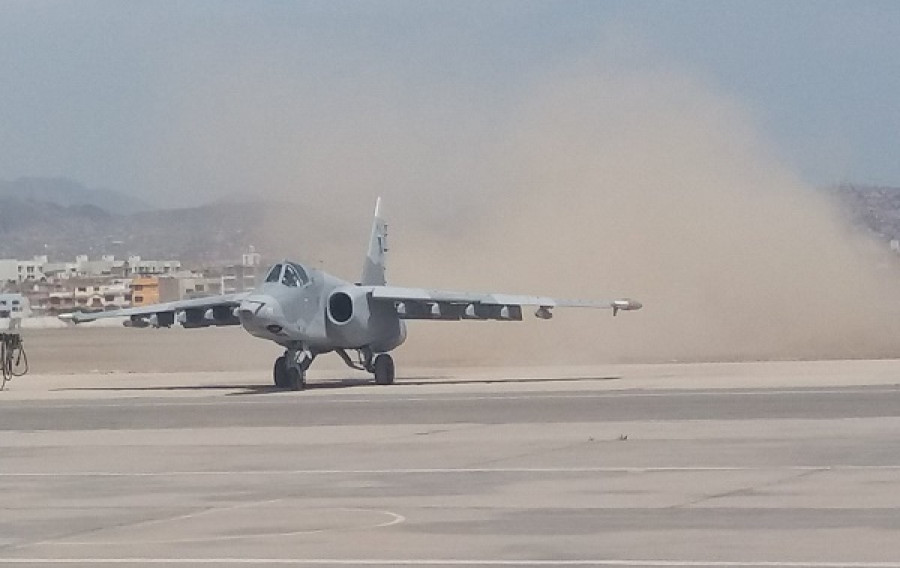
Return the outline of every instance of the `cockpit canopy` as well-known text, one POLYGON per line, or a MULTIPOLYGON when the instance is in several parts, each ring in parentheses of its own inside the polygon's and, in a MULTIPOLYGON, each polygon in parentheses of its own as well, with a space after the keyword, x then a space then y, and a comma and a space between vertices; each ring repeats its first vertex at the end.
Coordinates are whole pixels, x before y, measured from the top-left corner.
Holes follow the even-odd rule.
POLYGON ((290 287, 301 287, 307 285, 310 280, 307 272, 302 266, 296 263, 288 262, 275 264, 269 271, 265 280, 266 283, 278 283, 290 287))

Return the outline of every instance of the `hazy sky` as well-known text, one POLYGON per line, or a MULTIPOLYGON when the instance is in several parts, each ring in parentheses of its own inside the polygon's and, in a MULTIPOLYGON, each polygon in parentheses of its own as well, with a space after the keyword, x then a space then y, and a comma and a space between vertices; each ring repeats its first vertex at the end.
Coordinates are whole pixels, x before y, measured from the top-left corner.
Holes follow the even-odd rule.
MULTIPOLYGON (((450 153, 470 151, 478 133, 506 120, 510 111, 559 73, 591 61, 620 72, 675 69, 701 79, 710 89, 740 105, 775 154, 808 183, 825 184, 846 181, 900 186, 900 2, 699 2, 485 2, 226 2, 0 1, 0 180, 26 176, 66 176, 94 186, 141 194, 156 204, 196 203, 215 196, 245 192, 248 187, 291 183, 303 178, 285 174, 293 162, 313 170, 358 132, 376 150, 379 138, 396 123, 423 124, 418 143, 455 145, 450 153), (268 171, 279 174, 261 182, 268 171)), ((404 154, 371 152, 371 160, 404 161, 404 154)))

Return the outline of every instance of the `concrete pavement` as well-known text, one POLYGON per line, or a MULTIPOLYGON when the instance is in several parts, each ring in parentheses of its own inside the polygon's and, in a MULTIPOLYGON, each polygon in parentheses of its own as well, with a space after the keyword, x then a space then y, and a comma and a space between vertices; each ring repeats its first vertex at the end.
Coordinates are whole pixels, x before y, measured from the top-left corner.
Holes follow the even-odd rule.
POLYGON ((410 369, 394 387, 371 387, 362 375, 336 370, 310 374, 315 388, 300 393, 272 391, 265 372, 218 373, 37 375, 19 380, 0 396, 0 565, 156 565, 160 564, 488 566, 492 565, 753 566, 900 566, 900 386, 900 363, 893 361, 617 366, 558 369, 410 369))

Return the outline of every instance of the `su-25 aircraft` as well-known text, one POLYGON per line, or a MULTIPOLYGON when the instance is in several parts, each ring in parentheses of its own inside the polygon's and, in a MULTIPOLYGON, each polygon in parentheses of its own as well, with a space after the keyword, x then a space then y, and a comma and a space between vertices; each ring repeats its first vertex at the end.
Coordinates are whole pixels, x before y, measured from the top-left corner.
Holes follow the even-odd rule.
POLYGON ((207 297, 97 313, 76 312, 65 318, 77 323, 106 318, 129 317, 131 326, 171 327, 177 322, 187 328, 240 325, 253 336, 275 342, 285 348, 285 353, 276 359, 273 372, 275 386, 299 391, 305 387, 306 372, 316 356, 334 351, 349 367, 373 373, 377 385, 392 384, 396 373, 390 352, 406 340, 406 320, 435 320, 439 321, 484 320, 522 321, 523 306, 536 306, 535 317, 548 320, 554 307, 608 308, 614 311, 641 309, 641 303, 630 299, 606 301, 568 300, 539 296, 460 292, 387 286, 385 275, 387 225, 381 217, 381 198, 376 201, 375 216, 367 253, 360 281, 355 284, 301 264, 287 261, 277 263, 268 272, 263 284, 251 292, 207 297))

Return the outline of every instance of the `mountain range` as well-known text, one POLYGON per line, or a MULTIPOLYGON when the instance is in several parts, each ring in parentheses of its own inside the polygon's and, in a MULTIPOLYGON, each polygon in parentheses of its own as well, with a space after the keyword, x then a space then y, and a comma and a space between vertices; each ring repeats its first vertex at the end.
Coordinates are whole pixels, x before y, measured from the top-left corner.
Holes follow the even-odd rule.
POLYGON ((0 180, 0 203, 10 200, 39 203, 49 203, 65 207, 74 206, 93 206, 115 214, 127 214, 154 209, 150 205, 139 199, 114 190, 106 189, 91 189, 75 181, 65 178, 24 177, 11 181, 0 180))
MULTIPOLYGON (((13 181, 0 181, 0 258, 27 258, 44 253, 54 260, 68 260, 81 253, 96 257, 102 254, 113 254, 120 258, 133 254, 149 258, 175 258, 187 263, 233 262, 252 245, 272 255, 292 254, 298 243, 307 242, 310 236, 328 232, 329 228, 326 220, 302 208, 283 203, 231 200, 217 202, 198 207, 171 209, 156 209, 136 198, 109 189, 90 189, 74 181, 61 178, 23 178, 13 181)), ((884 241, 900 238, 900 188, 852 185, 846 184, 825 189, 854 222, 884 241)))
POLYGON ((46 254, 53 260, 69 260, 80 254, 87 254, 93 258, 103 254, 112 254, 120 258, 135 254, 148 258, 173 258, 195 263, 234 261, 251 245, 264 246, 270 237, 264 230, 266 223, 285 215, 286 207, 273 203, 222 201, 199 207, 171 209, 154 209, 140 200, 112 190, 89 189, 72 180, 53 178, 25 178, 11 182, 0 181, 0 258, 26 258, 46 254))

